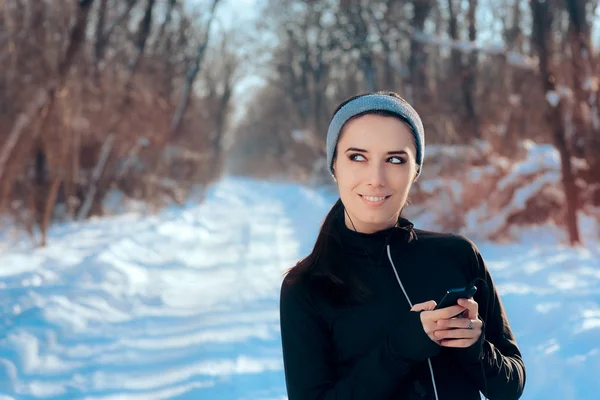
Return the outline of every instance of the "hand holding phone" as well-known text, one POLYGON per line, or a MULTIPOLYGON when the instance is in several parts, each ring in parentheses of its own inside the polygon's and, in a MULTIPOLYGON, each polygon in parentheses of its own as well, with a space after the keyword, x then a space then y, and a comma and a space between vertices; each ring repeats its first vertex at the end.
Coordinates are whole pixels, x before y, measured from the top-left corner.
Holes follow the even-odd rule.
POLYGON ((467 348, 474 344, 480 338, 482 333, 483 323, 478 317, 478 303, 472 298, 478 289, 473 285, 470 286, 448 290, 440 302, 435 308, 439 314, 444 312, 449 318, 441 318, 436 321, 436 326, 433 330, 433 335, 436 341, 441 345, 445 347, 467 348), (471 299, 466 302, 460 302, 464 305, 458 305, 458 299, 471 299), (465 310, 451 317, 448 316, 458 311, 461 307, 465 310))
POLYGON ((463 298, 469 298, 473 297, 477 290, 476 286, 471 284, 470 286, 459 288, 449 289, 433 310, 444 308, 458 304, 458 299, 463 298))

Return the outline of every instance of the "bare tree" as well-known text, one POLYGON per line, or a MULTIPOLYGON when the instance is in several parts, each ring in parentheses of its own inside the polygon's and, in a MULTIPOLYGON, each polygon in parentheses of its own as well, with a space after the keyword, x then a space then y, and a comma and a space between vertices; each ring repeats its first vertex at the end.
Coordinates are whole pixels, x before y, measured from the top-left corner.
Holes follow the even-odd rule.
POLYGON ((395 46, 400 36, 406 34, 406 29, 402 27, 403 17, 403 8, 401 4, 393 0, 386 0, 378 4, 370 4, 367 8, 373 24, 376 29, 378 41, 381 46, 383 65, 383 82, 382 87, 389 90, 396 90, 397 76, 401 70, 400 63, 398 55, 395 46))
POLYGON ((302 130, 315 142, 317 148, 322 148, 324 132, 328 121, 329 106, 326 92, 330 84, 333 67, 335 50, 340 33, 332 23, 328 27, 321 22, 327 14, 331 15, 335 10, 328 8, 326 2, 315 1, 308 5, 300 11, 274 14, 273 18, 277 28, 281 30, 284 44, 281 48, 275 50, 274 59, 276 63, 275 68, 275 74, 271 80, 279 89, 286 100, 293 106, 291 110, 298 120, 297 129, 302 130))
MULTIPOLYGON (((467 57, 468 62, 465 68, 463 76, 463 85, 462 85, 465 110, 466 123, 467 129, 475 138, 481 138, 479 119, 475 105, 476 99, 476 89, 478 62, 478 50, 473 50, 467 57)), ((477 39, 476 15, 478 4, 478 0, 469 0, 467 15, 468 29, 468 38, 471 43, 475 43, 477 39)))
MULTIPOLYGON (((427 53, 425 52, 423 43, 413 36, 411 36, 410 52, 410 56, 408 64, 410 72, 410 98, 418 108, 423 104, 427 104, 431 99, 431 95, 427 57, 427 53)), ((412 29, 417 32, 423 32, 425 27, 425 23, 434 5, 434 0, 412 0, 413 15, 410 21, 412 29)))
POLYGON ((98 183, 104 171, 104 168, 115 141, 115 137, 120 125, 130 109, 131 103, 132 82, 145 50, 147 41, 151 31, 153 10, 154 10, 155 0, 147 0, 145 9, 142 17, 138 24, 134 46, 135 46, 134 54, 127 67, 127 75, 125 79, 125 92, 122 98, 118 113, 115 113, 111 126, 102 146, 101 155, 91 177, 83 203, 77 215, 77 221, 87 217, 91 209, 96 194, 98 189, 98 183))
POLYGON ((555 145, 560 153, 562 172, 562 179, 566 202, 565 220, 571 245, 576 245, 581 243, 577 220, 578 194, 579 190, 575 182, 575 176, 571 159, 571 153, 566 139, 565 124, 565 107, 557 91, 556 78, 552 69, 553 50, 554 44, 552 36, 552 30, 554 15, 554 5, 552 0, 530 0, 533 19, 533 26, 532 39, 537 51, 539 59, 540 75, 547 98, 547 113, 548 119, 551 123, 552 135, 555 145))
MULTIPOLYGON (((70 30, 68 44, 65 52, 57 67, 55 75, 48 85, 38 90, 33 101, 25 112, 20 115, 9 134, 7 141, 0 154, 0 180, 2 180, 5 171, 5 167, 21 136, 26 130, 37 118, 41 119, 38 126, 43 127, 48 119, 53 113, 56 102, 56 98, 64 88, 68 73, 75 59, 83 44, 88 21, 88 16, 93 4, 93 0, 78 0, 75 22, 70 30)), ((52 178, 49 191, 45 197, 46 201, 42 217, 41 226, 42 233, 41 244, 43 247, 46 242, 46 234, 60 185, 63 178, 60 173, 52 178)), ((34 137, 30 140, 35 141, 37 129, 33 129, 34 137)))
POLYGON ((568 34, 571 50, 571 58, 573 69, 573 84, 576 103, 574 109, 574 124, 576 135, 574 142, 575 149, 588 160, 591 167, 591 171, 595 171, 595 181, 600 183, 600 161, 597 156, 600 152, 600 93, 598 79, 594 73, 594 56, 590 38, 591 32, 588 20, 587 8, 590 3, 588 0, 565 0, 564 4, 569 16, 569 25, 568 34))
POLYGON ((101 0, 98 11, 98 15, 95 30, 94 57, 95 57, 94 70, 94 77, 97 82, 99 78, 99 69, 104 57, 107 46, 112 35, 116 28, 129 18, 131 12, 139 0, 127 0, 125 10, 106 28, 106 20, 107 8, 109 4, 109 0, 101 0))
MULTIPOLYGON (((216 165, 223 152, 213 152, 212 147, 222 147, 222 139, 229 128, 229 112, 214 112, 219 124, 218 135, 197 126, 180 126, 177 137, 179 148, 175 153, 166 151, 175 140, 167 136, 177 103, 174 94, 184 89, 185 73, 199 47, 190 38, 206 36, 206 23, 198 28, 193 12, 184 1, 168 0, 162 8, 157 0, 100 0, 92 5, 92 1, 67 2, 59 0, 20 0, 16 2, 0 2, 0 211, 12 215, 33 234, 37 225, 42 232, 42 245, 46 242, 45 235, 53 218, 63 218, 56 205, 66 205, 70 213, 64 217, 79 218, 102 214, 102 201, 110 189, 122 190, 127 196, 141 198, 158 205, 164 196, 183 192, 178 188, 211 181, 213 172, 206 170, 202 165, 216 165), (158 174, 155 167, 166 156, 193 164, 175 185, 165 185, 170 173, 158 174), (154 193, 147 188, 156 184, 162 188, 154 193)), ((232 79, 215 90, 216 96, 204 96, 194 91, 189 92, 189 116, 199 115, 201 108, 219 110, 218 105, 230 98, 237 80, 232 79)))
MULTIPOLYGON (((519 141, 523 139, 526 131, 525 120, 525 115, 523 107, 524 90, 525 86, 531 77, 531 72, 520 68, 506 68, 505 75, 508 100, 506 110, 507 114, 506 123, 506 131, 502 138, 504 143, 501 150, 509 154, 514 154, 517 149, 519 141)), ((510 6, 508 3, 507 11, 502 18, 503 28, 503 35, 506 46, 509 51, 516 51, 520 53, 523 51, 524 36, 523 29, 523 17, 520 5, 522 0, 514 0, 510 6)))
MULTIPOLYGON (((220 46, 214 52, 209 68, 206 68, 204 83, 206 87, 207 92, 205 100, 210 111, 206 116, 211 120, 210 147, 215 158, 219 160, 223 159, 225 135, 227 128, 228 117, 231 111, 231 101, 233 94, 233 89, 240 76, 241 59, 234 49, 234 41, 233 34, 231 32, 222 35, 220 46)), ((219 164, 215 163, 213 168, 218 169, 219 164)), ((219 174, 216 170, 212 173, 219 174)))
POLYGON ((187 73, 183 89, 181 93, 181 97, 175 113, 171 122, 169 137, 176 136, 179 130, 186 110, 188 106, 193 84, 200 69, 209 41, 212 23, 215 17, 215 12, 220 0, 213 0, 207 24, 203 38, 200 39, 197 49, 196 55, 187 73))
POLYGON ((350 1, 347 6, 341 8, 341 12, 337 14, 339 27, 344 31, 346 37, 350 42, 350 49, 355 49, 359 55, 359 61, 364 78, 366 91, 376 91, 378 87, 377 82, 377 72, 374 53, 369 39, 371 31, 370 26, 369 5, 365 5, 362 1, 350 1), (340 18, 343 14, 346 18, 344 19, 340 18))
POLYGON ((67 49, 63 58, 58 66, 56 76, 47 86, 39 90, 28 108, 24 113, 20 115, 9 134, 7 141, 0 154, 0 181, 1 181, 5 170, 5 166, 21 135, 24 131, 32 122, 36 116, 40 115, 41 111, 46 108, 45 115, 48 115, 54 103, 56 93, 60 91, 65 80, 69 69, 73 63, 75 58, 83 43, 88 20, 88 16, 94 0, 79 0, 77 11, 76 21, 71 30, 69 43, 67 49))

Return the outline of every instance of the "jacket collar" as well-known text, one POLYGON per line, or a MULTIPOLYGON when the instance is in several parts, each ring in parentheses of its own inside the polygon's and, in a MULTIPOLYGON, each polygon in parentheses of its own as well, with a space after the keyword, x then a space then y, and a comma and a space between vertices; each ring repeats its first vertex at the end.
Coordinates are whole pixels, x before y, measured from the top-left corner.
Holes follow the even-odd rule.
POLYGON ((343 211, 336 216, 335 224, 342 240, 348 247, 351 252, 355 249, 360 253, 365 249, 379 249, 384 245, 388 243, 409 243, 418 240, 417 234, 414 229, 414 224, 409 220, 403 217, 399 217, 395 226, 372 233, 363 233, 354 231, 346 226, 344 218, 345 214, 343 211))
POLYGON ((418 237, 414 228, 414 224, 409 220, 401 216, 398 218, 398 222, 395 228, 395 233, 400 234, 405 239, 402 241, 408 242, 417 241, 418 237))

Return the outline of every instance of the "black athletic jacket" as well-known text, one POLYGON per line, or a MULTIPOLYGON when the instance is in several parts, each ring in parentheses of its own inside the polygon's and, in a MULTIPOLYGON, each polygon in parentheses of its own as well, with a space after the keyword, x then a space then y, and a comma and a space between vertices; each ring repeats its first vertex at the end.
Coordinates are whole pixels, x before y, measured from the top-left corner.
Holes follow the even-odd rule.
POLYGON ((525 367, 503 307, 488 270, 474 243, 459 235, 437 233, 415 229, 409 221, 401 218, 399 226, 371 234, 357 233, 346 228, 342 213, 336 220, 336 228, 342 238, 344 263, 375 295, 364 303, 336 304, 314 290, 306 280, 292 281, 289 273, 282 283, 280 302, 281 333, 286 384, 289 400, 376 400, 435 399, 432 380, 427 359, 431 358, 432 367, 439 399, 480 399, 479 390, 489 399, 519 399, 525 384, 525 367), (430 339, 423 330, 419 313, 412 312, 396 278, 386 250, 386 244, 390 245, 391 257, 410 300, 415 304, 431 300, 439 302, 446 290, 467 285, 475 280, 478 290, 474 297, 479 305, 479 317, 484 323, 482 337, 473 346, 463 349, 441 347, 430 339))

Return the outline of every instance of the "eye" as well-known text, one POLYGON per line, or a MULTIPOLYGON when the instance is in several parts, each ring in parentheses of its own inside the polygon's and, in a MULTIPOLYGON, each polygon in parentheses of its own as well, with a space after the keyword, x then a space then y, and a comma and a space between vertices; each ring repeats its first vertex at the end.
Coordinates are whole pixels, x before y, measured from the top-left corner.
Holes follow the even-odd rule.
POLYGON ((394 164, 401 164, 405 163, 405 160, 402 158, 400 157, 394 156, 389 158, 388 159, 388 160, 392 160, 391 163, 394 164))
POLYGON ((352 161, 363 161, 359 159, 357 158, 360 157, 364 160, 366 158, 361 154, 357 153, 349 155, 349 159, 352 161))

